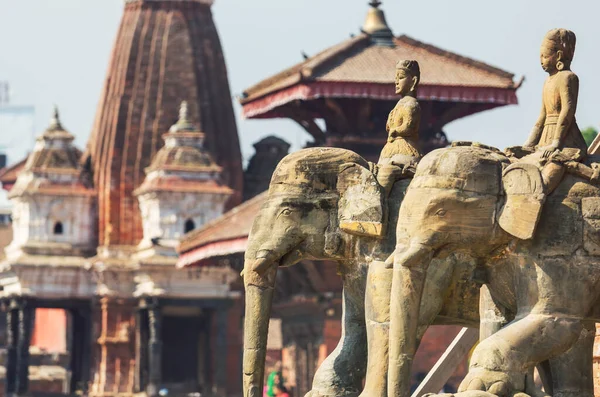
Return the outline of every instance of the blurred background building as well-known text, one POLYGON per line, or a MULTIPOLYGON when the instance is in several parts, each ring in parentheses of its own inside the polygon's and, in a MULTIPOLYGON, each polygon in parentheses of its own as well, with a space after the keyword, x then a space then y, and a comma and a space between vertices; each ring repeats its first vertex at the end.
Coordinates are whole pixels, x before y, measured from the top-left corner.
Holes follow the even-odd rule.
MULTIPOLYGON (((272 136, 255 143, 255 152, 244 172, 223 52, 211 12, 212 0, 126 0, 92 132, 85 148, 76 148, 66 120, 61 120, 57 109, 43 129, 33 125, 33 107, 11 105, 6 86, 0 86, 0 161, 10 162, 0 173, 0 179, 11 203, 12 228, 8 210, 0 211, 0 244, 7 248, 0 267, 1 298, 9 321, 0 324, 0 338, 7 348, 0 359, 6 370, 3 381, 5 393, 48 392, 102 396, 157 395, 163 389, 171 395, 240 396, 243 290, 239 276, 250 225, 263 202, 274 166, 289 152, 290 144, 272 136)), ((394 68, 397 59, 417 59, 421 65, 422 145, 427 151, 449 144, 443 126, 454 120, 500 106, 516 104, 518 84, 511 73, 392 32, 378 1, 371 2, 361 32, 247 89, 240 100, 247 118, 290 118, 311 134, 314 145, 347 147, 374 161, 386 140, 385 121, 395 103, 394 68)), ((341 282, 334 263, 303 262, 280 272, 269 347, 268 367, 283 364, 284 374, 296 397, 309 390, 316 367, 336 347, 341 331, 341 282)), ((416 364, 415 379, 422 377, 456 334, 458 327, 434 328, 426 337, 416 364)), ((449 384, 452 389, 465 368, 463 364, 449 384)))

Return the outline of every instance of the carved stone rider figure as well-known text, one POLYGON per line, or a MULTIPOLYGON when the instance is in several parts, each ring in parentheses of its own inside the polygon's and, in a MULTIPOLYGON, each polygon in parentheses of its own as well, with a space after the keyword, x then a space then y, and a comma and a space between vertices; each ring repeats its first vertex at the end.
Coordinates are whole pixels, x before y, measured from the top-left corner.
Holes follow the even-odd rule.
POLYGON ((418 62, 413 60, 400 60, 396 66, 396 93, 402 96, 389 115, 386 127, 388 134, 387 142, 382 151, 378 163, 378 180, 388 195, 396 180, 413 176, 411 171, 422 156, 418 146, 420 122, 421 118, 421 109, 417 99, 417 89, 420 79, 420 70, 418 62))
POLYGON ((522 220, 517 227, 522 230, 513 230, 516 236, 527 239, 532 237, 546 196, 551 193, 560 183, 567 168, 572 168, 577 173, 582 173, 592 179, 592 170, 580 163, 587 158, 587 146, 575 120, 579 86, 578 76, 569 69, 575 53, 576 35, 567 29, 553 29, 545 35, 541 48, 540 57, 542 67, 549 75, 543 86, 541 113, 528 138, 523 147, 509 148, 507 153, 521 159, 505 170, 503 178, 507 194, 508 205, 504 215, 500 217, 500 225, 509 226, 505 220, 514 218, 512 211, 518 212, 527 218, 522 220), (530 182, 541 178, 540 183, 530 182))

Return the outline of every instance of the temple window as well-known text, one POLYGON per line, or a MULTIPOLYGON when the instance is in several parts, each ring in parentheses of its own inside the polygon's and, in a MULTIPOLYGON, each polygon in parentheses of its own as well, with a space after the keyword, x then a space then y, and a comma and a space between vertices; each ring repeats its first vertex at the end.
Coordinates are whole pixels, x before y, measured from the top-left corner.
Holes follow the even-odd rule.
POLYGON ((62 222, 59 221, 54 224, 53 233, 55 235, 62 235, 64 232, 64 228, 62 222))
POLYGON ((192 220, 194 219, 187 219, 184 225, 184 232, 187 233, 193 231, 196 227, 195 222, 192 220))

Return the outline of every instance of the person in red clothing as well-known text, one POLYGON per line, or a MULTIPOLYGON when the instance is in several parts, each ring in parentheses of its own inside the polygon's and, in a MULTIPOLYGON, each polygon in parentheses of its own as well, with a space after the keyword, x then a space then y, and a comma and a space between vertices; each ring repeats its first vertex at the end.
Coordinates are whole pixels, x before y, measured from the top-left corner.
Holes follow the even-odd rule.
POLYGON ((274 386, 275 396, 277 397, 291 397, 287 390, 283 384, 278 384, 274 386))

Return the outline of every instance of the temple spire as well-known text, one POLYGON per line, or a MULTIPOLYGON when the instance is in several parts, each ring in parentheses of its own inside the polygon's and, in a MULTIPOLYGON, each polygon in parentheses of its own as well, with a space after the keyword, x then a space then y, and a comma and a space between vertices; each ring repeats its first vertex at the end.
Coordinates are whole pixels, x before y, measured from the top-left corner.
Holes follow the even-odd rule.
POLYGON ((189 120, 189 110, 187 101, 182 101, 180 106, 179 113, 179 118, 177 122, 171 127, 169 131, 172 132, 192 131, 196 131, 197 129, 189 120))
POLYGON ((64 130, 64 129, 61 124, 60 120, 59 111, 57 105, 54 105, 53 110, 53 112, 49 125, 47 129, 49 131, 60 131, 64 130))
POLYGON ((384 12, 379 8, 382 2, 378 0, 371 0, 369 4, 370 6, 365 22, 362 29, 363 32, 371 36, 374 44, 382 46, 394 47, 394 35, 387 23, 384 12))

